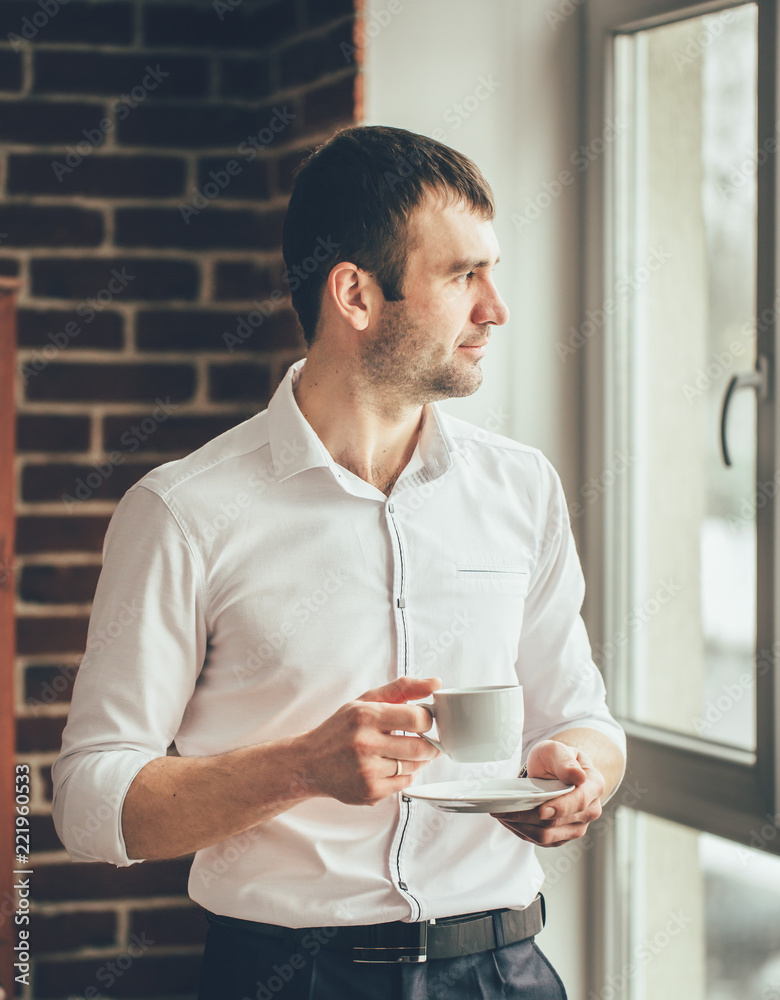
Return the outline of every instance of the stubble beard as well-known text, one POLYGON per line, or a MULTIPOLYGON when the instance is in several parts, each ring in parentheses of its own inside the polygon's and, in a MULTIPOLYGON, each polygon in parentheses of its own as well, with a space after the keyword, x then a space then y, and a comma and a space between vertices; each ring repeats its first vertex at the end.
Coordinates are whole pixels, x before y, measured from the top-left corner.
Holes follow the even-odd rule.
POLYGON ((425 326, 411 319, 404 301, 386 303, 375 336, 366 342, 359 357, 360 374, 387 403, 419 406, 431 401, 472 395, 481 386, 483 374, 478 361, 457 357, 437 344, 425 326))

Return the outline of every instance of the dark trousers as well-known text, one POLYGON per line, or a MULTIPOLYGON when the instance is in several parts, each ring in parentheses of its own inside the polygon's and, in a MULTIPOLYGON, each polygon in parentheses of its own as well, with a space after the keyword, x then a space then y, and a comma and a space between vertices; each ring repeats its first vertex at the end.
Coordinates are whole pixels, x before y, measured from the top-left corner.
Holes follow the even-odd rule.
POLYGON ((432 960, 418 964, 354 964, 349 954, 328 947, 323 931, 295 930, 282 938, 263 935, 224 923, 207 912, 209 925, 202 965, 198 1000, 498 1000, 567 1000, 562 982, 532 938, 490 951, 444 960, 432 960))

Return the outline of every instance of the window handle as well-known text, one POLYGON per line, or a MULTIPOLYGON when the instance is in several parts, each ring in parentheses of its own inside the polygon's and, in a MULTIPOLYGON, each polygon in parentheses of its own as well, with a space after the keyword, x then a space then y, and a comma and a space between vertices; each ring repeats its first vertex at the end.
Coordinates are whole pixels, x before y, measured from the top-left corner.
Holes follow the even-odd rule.
POLYGON ((735 392, 743 388, 753 388, 757 390, 757 398, 762 401, 768 397, 768 368, 767 359, 763 356, 759 356, 756 370, 735 375, 729 381, 723 400, 721 418, 721 447, 724 464, 729 468, 732 464, 727 443, 727 421, 730 402, 735 392))

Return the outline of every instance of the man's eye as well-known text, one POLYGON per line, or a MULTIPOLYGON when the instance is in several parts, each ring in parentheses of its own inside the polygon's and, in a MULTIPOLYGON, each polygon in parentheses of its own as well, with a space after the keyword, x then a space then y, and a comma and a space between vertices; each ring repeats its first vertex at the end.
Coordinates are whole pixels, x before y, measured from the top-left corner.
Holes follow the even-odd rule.
POLYGON ((468 279, 472 278, 475 273, 473 271, 466 274, 460 275, 457 280, 463 282, 464 282, 468 279))

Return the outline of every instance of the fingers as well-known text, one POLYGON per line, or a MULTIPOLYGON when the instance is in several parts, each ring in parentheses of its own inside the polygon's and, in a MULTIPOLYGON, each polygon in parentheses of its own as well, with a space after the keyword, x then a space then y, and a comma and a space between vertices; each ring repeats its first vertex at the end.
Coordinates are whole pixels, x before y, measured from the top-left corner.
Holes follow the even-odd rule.
POLYGON ((413 762, 428 762, 435 759, 439 756, 439 751, 425 740, 415 736, 399 736, 383 736, 378 745, 379 753, 389 758, 413 762))
POLYGON ((368 691, 361 695, 357 700, 361 701, 394 703, 399 704, 424 698, 440 687, 442 682, 440 678, 431 678, 423 679, 407 677, 401 677, 385 685, 368 691))
POLYGON ((587 831, 589 826, 587 822, 569 824, 561 827, 544 829, 519 823, 513 823, 509 821, 506 814, 496 814, 495 818, 512 833, 520 839, 541 847, 556 847, 582 837, 587 831))
POLYGON ((433 726, 433 718, 424 706, 367 702, 358 700, 345 707, 345 710, 357 724, 370 726, 383 733, 400 732, 417 733, 427 732, 433 726))

